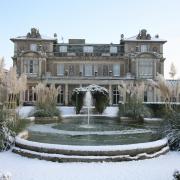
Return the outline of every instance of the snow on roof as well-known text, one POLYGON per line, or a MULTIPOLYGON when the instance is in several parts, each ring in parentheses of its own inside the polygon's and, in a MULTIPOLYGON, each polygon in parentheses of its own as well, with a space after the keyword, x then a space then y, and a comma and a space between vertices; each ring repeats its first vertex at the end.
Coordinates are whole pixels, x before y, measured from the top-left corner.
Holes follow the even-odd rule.
POLYGON ((15 38, 11 38, 11 40, 32 40, 30 39, 35 40, 48 40, 52 41, 56 40, 56 38, 48 37, 50 36, 41 35, 41 37, 39 38, 30 38, 26 36, 19 36, 15 38))
POLYGON ((159 42, 166 42, 166 40, 155 37, 151 37, 151 39, 137 39, 138 35, 133 36, 128 38, 126 38, 123 40, 127 42, 130 41, 140 41, 138 42, 146 41, 159 42))

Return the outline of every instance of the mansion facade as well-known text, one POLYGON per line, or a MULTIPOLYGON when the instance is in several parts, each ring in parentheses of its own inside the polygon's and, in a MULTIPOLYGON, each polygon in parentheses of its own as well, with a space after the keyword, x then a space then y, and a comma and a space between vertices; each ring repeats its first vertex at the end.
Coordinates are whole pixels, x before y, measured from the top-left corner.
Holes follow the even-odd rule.
MULTIPOLYGON (((21 36, 10 39, 14 44, 13 64, 16 65, 18 74, 26 73, 28 80, 28 89, 24 94, 24 102, 32 103, 36 100, 36 96, 33 91, 32 88, 40 82, 46 83, 47 85, 54 84, 61 87, 58 98, 58 104, 67 105, 71 105, 71 94, 74 88, 92 84, 96 84, 105 87, 109 92, 110 105, 115 105, 122 100, 121 94, 118 90, 118 86, 121 80, 126 82, 145 81, 148 79, 153 79, 156 77, 157 73, 164 74, 164 68, 163 45, 166 41, 159 38, 159 36, 152 37, 145 29, 141 30, 136 36, 126 39, 122 33, 120 41, 118 44, 109 43, 111 44, 96 44, 86 43, 84 39, 69 39, 68 43, 58 43, 57 36, 55 33, 53 38, 51 38, 42 36, 37 29, 33 28, 26 36, 21 36)), ((144 101, 159 101, 159 96, 152 87, 148 87, 144 93, 144 101)))

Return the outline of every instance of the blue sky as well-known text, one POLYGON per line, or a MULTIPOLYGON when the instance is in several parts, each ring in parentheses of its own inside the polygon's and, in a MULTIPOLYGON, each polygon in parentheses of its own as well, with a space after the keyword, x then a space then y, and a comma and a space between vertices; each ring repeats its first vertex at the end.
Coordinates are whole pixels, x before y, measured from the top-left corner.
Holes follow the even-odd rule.
POLYGON ((146 28, 151 35, 159 34, 160 38, 165 39, 169 42, 164 47, 164 55, 166 59, 165 64, 165 74, 168 78, 169 67, 172 61, 176 65, 178 72, 177 77, 180 77, 180 61, 179 57, 180 51, 180 0, 153 0, 149 1, 143 0, 88 0, 31 0, 27 1, 23 0, 0 0, 0 21, 1 25, 0 32, 0 56, 4 56, 6 65, 7 68, 11 66, 12 62, 11 58, 13 54, 13 44, 9 39, 17 36, 24 35, 29 31, 31 27, 35 27, 39 28, 41 34, 51 36, 55 33, 57 33, 59 41, 61 40, 61 36, 63 36, 65 42, 70 38, 85 38, 86 42, 93 43, 118 43, 120 39, 120 34, 124 33, 125 37, 130 37, 137 34, 141 28, 146 28))

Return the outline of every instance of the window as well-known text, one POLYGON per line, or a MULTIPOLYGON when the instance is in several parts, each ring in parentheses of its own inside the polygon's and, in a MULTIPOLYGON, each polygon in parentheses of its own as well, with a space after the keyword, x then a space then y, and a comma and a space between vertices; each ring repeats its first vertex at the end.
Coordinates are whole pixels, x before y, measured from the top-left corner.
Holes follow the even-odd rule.
POLYGON ((64 64, 57 64, 57 75, 59 75, 63 76, 64 74, 64 64))
POLYGON ((84 46, 83 48, 83 52, 86 53, 93 53, 93 46, 84 46))
POLYGON ((30 46, 30 50, 33 51, 37 51, 37 44, 31 44, 30 46))
POLYGON ((92 65, 90 64, 85 64, 85 76, 92 76, 92 65))
POLYGON ((147 45, 141 45, 141 52, 147 52, 148 48, 147 49, 147 45))
POLYGON ((29 73, 33 73, 33 60, 30 60, 29 63, 29 73))
POLYGON ((149 59, 142 59, 144 60, 140 60, 139 63, 139 76, 142 78, 152 78, 153 76, 153 61, 149 59))
POLYGON ((110 53, 115 54, 117 53, 117 47, 114 46, 110 46, 110 53))
POLYGON ((57 99, 57 103, 60 104, 64 104, 64 92, 62 87, 61 90, 60 89, 58 95, 57 99))
POLYGON ((80 76, 84 75, 83 74, 83 64, 80 64, 79 69, 80 72, 79 73, 80 76))
POLYGON ((94 75, 97 76, 98 74, 98 65, 94 65, 94 75))
POLYGON ((118 101, 123 101, 123 98, 120 93, 117 87, 113 88, 113 104, 116 105, 120 102, 118 101))
POLYGON ((113 67, 113 75, 116 76, 120 76, 120 64, 114 64, 113 67))
POLYGON ((148 100, 147 91, 145 91, 144 94, 144 102, 147 102, 148 100))
POLYGON ((157 52, 157 47, 153 47, 153 52, 157 52))
POLYGON ((59 50, 61 53, 66 53, 67 51, 67 46, 61 46, 60 45, 59 50))
POLYGON ((69 75, 72 76, 74 75, 74 65, 70 65, 69 68, 69 75))
POLYGON ((103 76, 108 76, 108 65, 103 65, 103 76))
POLYGON ((140 47, 136 46, 136 52, 139 52, 139 48, 140 47))
POLYGON ((26 72, 28 74, 34 74, 38 73, 38 61, 36 60, 25 60, 24 63, 24 72, 26 72))

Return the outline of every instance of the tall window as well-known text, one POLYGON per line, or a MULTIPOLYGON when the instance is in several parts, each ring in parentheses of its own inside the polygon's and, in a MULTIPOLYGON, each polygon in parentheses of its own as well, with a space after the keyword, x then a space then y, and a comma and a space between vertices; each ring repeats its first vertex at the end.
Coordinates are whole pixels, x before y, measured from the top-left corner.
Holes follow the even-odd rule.
POLYGON ((140 60, 139 63, 139 76, 142 78, 152 78, 153 76, 153 61, 148 59, 142 59, 144 60, 140 60))
POLYGON ((103 65, 103 76, 108 76, 108 65, 103 65))
POLYGON ((31 44, 30 46, 30 50, 33 51, 37 51, 37 44, 31 44))
POLYGON ((94 64, 94 75, 97 76, 98 76, 98 65, 96 64, 94 64))
POLYGON ((120 99, 120 94, 117 87, 113 89, 113 104, 116 105, 119 103, 120 99))
POLYGON ((70 65, 69 68, 69 75, 72 76, 74 75, 74 65, 70 65))
POLYGON ((60 45, 59 50, 61 53, 66 53, 67 51, 67 46, 61 46, 60 45))
POLYGON ((117 47, 115 46, 110 46, 110 53, 115 54, 117 53, 117 47))
POLYGON ((93 46, 84 46, 83 48, 83 52, 86 53, 93 53, 93 46))
POLYGON ((62 87, 61 90, 60 89, 58 95, 57 99, 57 103, 60 104, 64 104, 64 92, 62 87))
POLYGON ((85 64, 85 76, 92 76, 92 65, 90 64, 85 64))
POLYGON ((33 65, 33 60, 30 60, 29 63, 29 73, 33 73, 33 68, 34 70, 33 65))
POLYGON ((64 64, 57 64, 57 75, 59 75, 63 76, 64 74, 64 64))
POLYGON ((24 63, 24 71, 28 74, 34 74, 38 73, 38 61, 36 60, 25 60, 24 63))
POLYGON ((141 45, 141 52, 147 52, 148 50, 148 49, 147 45, 141 45))
POLYGON ((83 64, 80 64, 79 69, 79 75, 82 76, 83 76, 83 75, 84 69, 83 71, 84 67, 83 69, 83 64))
POLYGON ((113 64, 113 75, 116 76, 120 76, 120 64, 113 64))

